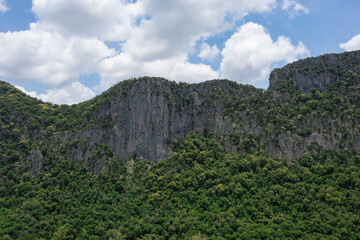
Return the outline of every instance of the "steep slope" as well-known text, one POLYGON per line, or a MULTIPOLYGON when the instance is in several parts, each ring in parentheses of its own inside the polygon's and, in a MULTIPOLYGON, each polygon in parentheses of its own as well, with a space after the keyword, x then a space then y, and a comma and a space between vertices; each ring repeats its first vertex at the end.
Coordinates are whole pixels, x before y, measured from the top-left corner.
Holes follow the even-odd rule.
POLYGON ((318 152, 330 149, 342 152, 360 152, 360 146, 360 84, 359 59, 360 51, 341 54, 333 54, 302 60, 273 71, 270 78, 270 88, 265 91, 246 85, 237 84, 227 80, 215 80, 197 84, 174 83, 165 79, 145 77, 121 82, 104 93, 89 101, 72 106, 47 104, 26 96, 7 83, 1 82, 1 125, 0 134, 1 138, 0 153, 3 157, 2 166, 10 166, 18 171, 29 171, 34 175, 39 174, 43 165, 55 160, 80 160, 91 170, 97 172, 107 168, 107 162, 113 158, 119 159, 136 158, 145 159, 154 162, 167 158, 172 152, 171 144, 174 139, 181 139, 190 131, 204 135, 211 135, 218 139, 227 151, 246 153, 262 151, 272 157, 278 157, 291 161, 299 157, 304 153, 318 152))
MULTIPOLYGON (((69 141, 80 139, 88 142, 88 147, 100 143, 110 147, 116 156, 123 159, 130 155, 153 161, 166 158, 172 152, 168 141, 181 138, 190 130, 203 134, 211 133, 221 140, 228 151, 252 152, 261 150, 273 157, 280 157, 289 160, 299 157, 304 153, 329 149, 340 150, 351 149, 360 150, 358 109, 359 99, 359 51, 341 54, 333 54, 307 59, 291 64, 280 70, 276 70, 271 74, 269 90, 264 92, 250 87, 223 80, 210 81, 199 84, 177 84, 164 79, 148 78, 133 80, 115 86, 107 95, 107 99, 96 108, 94 115, 97 123, 69 137, 69 141), (287 95, 286 99, 276 97, 277 85, 281 95, 287 95), (295 84, 285 89, 281 84, 295 84), (306 72, 300 70, 306 66, 310 69, 306 72), (304 96, 297 89, 302 89, 302 93, 310 93, 304 96), (326 84, 322 83, 324 79, 328 79, 326 84), (291 76, 284 73, 295 73, 291 76), (295 78, 295 83, 290 82, 295 78), (314 91, 310 94, 312 87, 314 91)), ((71 156, 75 155, 77 159, 87 160, 94 148, 81 149, 74 145, 71 156)), ((104 167, 104 160, 98 166, 104 167)))
MULTIPOLYGON (((223 117, 224 103, 222 96, 213 96, 212 91, 225 91, 235 97, 248 98, 259 91, 252 87, 238 85, 232 82, 222 80, 212 81, 194 85, 184 84, 177 84, 164 79, 152 78, 141 78, 120 84, 112 89, 107 100, 99 104, 93 114, 94 124, 85 127, 83 131, 78 132, 68 138, 71 141, 76 139, 83 140, 89 140, 89 145, 94 146, 97 142, 109 146, 117 157, 124 159, 131 154, 140 158, 155 161, 166 158, 171 152, 168 142, 174 139, 182 138, 190 130, 201 133, 217 133, 221 134, 232 130, 232 121, 223 117)), ((75 155, 80 159, 85 160, 90 151, 84 151, 74 148, 75 155)))
POLYGON ((71 161, 58 161, 46 166, 38 177, 24 176, 22 181, 8 188, 0 187, 0 239, 162 239, 356 239, 360 238, 360 156, 348 158, 336 152, 326 155, 320 153, 304 156, 295 164, 267 157, 260 153, 243 155, 227 152, 215 139, 194 134, 189 134, 174 144, 174 152, 167 160, 156 163, 135 159, 122 164, 116 161, 110 161, 108 170, 95 175, 88 172, 82 163, 71 161))
POLYGON ((265 91, 226 80, 215 80, 197 84, 174 83, 165 79, 144 77, 121 82, 94 99, 72 106, 45 103, 27 96, 6 82, 0 82, 0 239, 273 239, 360 239, 360 233, 360 166, 360 109, 359 52, 336 54, 302 60, 276 70, 271 74, 269 90, 265 91))
POLYGON ((360 80, 360 76, 358 74, 360 71, 360 51, 353 51, 351 52, 347 52, 340 54, 328 54, 313 58, 309 58, 289 64, 281 69, 276 69, 271 73, 269 90, 285 90, 286 88, 289 90, 298 90, 302 93, 306 94, 310 94, 312 87, 321 92, 327 91, 329 85, 335 82, 343 81, 347 81, 349 85, 358 84, 360 80))

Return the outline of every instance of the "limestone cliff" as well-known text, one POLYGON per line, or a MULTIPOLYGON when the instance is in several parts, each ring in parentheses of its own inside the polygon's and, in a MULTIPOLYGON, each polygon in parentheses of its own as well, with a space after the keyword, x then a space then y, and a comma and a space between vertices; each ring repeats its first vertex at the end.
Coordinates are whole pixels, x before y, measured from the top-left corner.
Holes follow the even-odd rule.
MULTIPOLYGON (((181 138, 190 131, 202 134, 212 133, 222 141, 227 150, 245 152, 261 150, 273 157, 278 157, 290 160, 300 157, 303 153, 331 149, 338 151, 342 149, 353 149, 360 152, 359 119, 353 116, 356 105, 346 106, 347 113, 336 116, 329 112, 322 110, 321 99, 305 99, 304 106, 300 106, 296 98, 278 100, 269 93, 286 84, 293 89, 300 89, 301 93, 310 94, 312 88, 322 92, 340 82, 344 82, 349 90, 346 94, 358 95, 360 56, 359 51, 341 54, 331 54, 299 61, 276 70, 271 74, 269 90, 264 92, 249 86, 241 85, 225 80, 216 80, 195 84, 177 83, 158 78, 144 78, 131 80, 116 86, 111 90, 107 100, 100 103, 92 115, 92 121, 96 124, 91 124, 69 137, 68 141, 83 140, 86 146, 81 149, 74 145, 70 158, 88 161, 97 144, 100 143, 110 147, 117 158, 124 159, 130 156, 155 161, 168 157, 172 152, 170 144, 172 140, 181 138), (287 112, 297 109, 294 116, 287 112)), ((338 105, 343 102, 343 93, 336 93, 340 98, 338 105)), ((103 162, 97 164, 103 167, 107 165, 103 162)))
POLYGON ((173 140, 182 138, 190 131, 202 134, 211 134, 219 140, 228 152, 234 151, 244 153, 262 151, 273 157, 278 157, 291 161, 306 153, 323 151, 328 149, 340 152, 360 152, 360 50, 341 54, 330 54, 298 61, 273 71, 270 76, 270 85, 267 91, 225 80, 214 80, 196 84, 177 83, 160 78, 145 77, 121 82, 104 93, 89 101, 71 106, 60 106, 48 104, 28 97, 6 83, 0 82, 0 138, 0 152, 6 161, 20 161, 24 164, 28 164, 30 174, 38 175, 45 161, 54 159, 83 161, 88 168, 95 172, 105 170, 110 159, 124 161, 128 158, 140 158, 156 162, 169 156, 172 152, 171 144, 173 140))
POLYGON ((142 78, 129 81, 125 84, 121 84, 112 90, 108 100, 98 105, 93 115, 93 123, 69 137, 69 141, 84 140, 89 147, 82 150, 74 149, 75 157, 81 160, 86 160, 97 143, 105 144, 111 148, 116 157, 124 159, 128 156, 135 156, 139 158, 155 161, 168 157, 172 152, 169 144, 172 140, 184 137, 190 130, 202 134, 210 132, 220 134, 232 131, 232 123, 229 118, 225 118, 223 113, 224 105, 221 100, 209 103, 209 95, 212 89, 224 90, 237 89, 232 94, 246 99, 247 92, 256 92, 255 88, 248 86, 239 87, 236 83, 224 80, 217 80, 196 84, 180 84, 159 78, 142 78))
POLYGON ((274 90, 283 88, 298 89, 305 94, 309 94, 313 88, 321 92, 326 90, 328 85, 337 80, 344 79, 347 73, 358 73, 360 70, 360 51, 354 51, 350 52, 346 52, 341 54, 328 54, 317 57, 308 58, 287 65, 280 69, 276 69, 271 73, 269 83, 270 81, 269 90, 274 90))

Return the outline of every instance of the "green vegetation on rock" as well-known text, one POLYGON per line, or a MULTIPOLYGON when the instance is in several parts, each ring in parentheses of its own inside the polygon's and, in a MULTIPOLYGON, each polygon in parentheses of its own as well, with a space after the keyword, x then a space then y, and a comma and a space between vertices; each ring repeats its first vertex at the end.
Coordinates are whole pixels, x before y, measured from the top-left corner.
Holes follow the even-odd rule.
POLYGON ((128 159, 123 165, 114 159, 110 159, 108 171, 95 175, 88 173, 82 162, 55 161, 48 166, 35 178, 28 175, 22 176, 22 181, 9 188, 1 188, 0 209, 0 238, 5 239, 115 239, 115 235, 127 239, 188 239, 200 236, 204 239, 299 239, 356 239, 360 237, 360 190, 360 155, 349 158, 332 151, 302 156, 297 162, 289 163, 281 160, 268 158, 261 153, 243 155, 225 152, 223 147, 215 139, 190 133, 184 139, 173 142, 174 153, 166 160, 156 163, 135 159, 128 159))
POLYGON ((197 84, 177 83, 161 78, 145 77, 123 81, 91 100, 70 106, 47 103, 31 98, 6 82, 0 82, 0 239, 360 239, 360 189, 360 51, 341 54, 331 54, 299 61, 273 71, 270 78, 270 87, 267 91, 225 80, 214 80, 197 84))

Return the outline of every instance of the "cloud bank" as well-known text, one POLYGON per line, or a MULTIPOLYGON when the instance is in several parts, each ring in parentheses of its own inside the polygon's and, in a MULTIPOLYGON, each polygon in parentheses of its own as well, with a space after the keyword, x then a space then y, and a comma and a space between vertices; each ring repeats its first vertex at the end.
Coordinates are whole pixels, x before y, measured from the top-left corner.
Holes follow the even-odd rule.
MULTIPOLYGON (((55 103, 74 103, 93 97, 95 93, 106 89, 118 81, 139 76, 158 76, 178 81, 195 82, 218 78, 227 78, 244 83, 253 83, 266 78, 270 71, 272 64, 283 61, 288 62, 308 54, 306 47, 300 42, 294 46, 289 38, 281 36, 274 42, 264 27, 254 23, 244 23, 240 25, 246 15, 254 13, 268 13, 278 6, 276 0, 259 0, 255 1, 239 0, 222 0, 202 1, 184 0, 180 1, 140 0, 133 2, 125 0, 118 1, 108 0, 32 0, 32 10, 38 21, 31 23, 28 30, 23 31, 0 33, 0 78, 16 82, 19 86, 25 82, 35 81, 53 87, 44 94, 29 93, 33 96, 55 103), (78 81, 79 75, 97 73, 102 78, 95 87, 89 88, 78 81), (220 49, 216 44, 209 44, 208 39, 233 30, 233 33, 220 49), (215 59, 220 59, 220 69, 214 69, 210 63, 215 59), (190 55, 196 53, 201 62, 191 62, 190 55), (116 49, 110 47, 109 42, 117 45, 116 49)), ((305 13, 309 10, 293 0, 284 0, 282 8, 287 11, 291 10, 305 13)), ((0 9, 6 3, 0 0, 0 9)))

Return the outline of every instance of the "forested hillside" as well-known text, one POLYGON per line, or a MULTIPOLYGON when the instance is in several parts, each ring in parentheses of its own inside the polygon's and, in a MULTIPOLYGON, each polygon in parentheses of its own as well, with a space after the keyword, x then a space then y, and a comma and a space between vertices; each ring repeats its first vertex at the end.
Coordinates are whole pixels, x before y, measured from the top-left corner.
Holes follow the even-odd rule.
POLYGON ((0 217, 0 239, 263 239, 269 238, 336 239, 360 239, 360 195, 360 50, 341 54, 331 54, 299 61, 272 72, 268 91, 225 80, 214 80, 196 84, 177 83, 160 78, 145 77, 121 82, 95 98, 76 105, 56 105, 31 98, 6 82, 0 82, 0 217))
POLYGON ((190 133, 182 141, 173 141, 174 153, 167 159, 154 164, 143 160, 129 159, 124 165, 112 157, 108 170, 97 175, 89 174, 83 164, 72 161, 60 161, 55 156, 36 178, 24 174, 21 182, 1 189, 1 206, 0 235, 2 239, 169 239, 342 239, 358 239, 360 235, 360 189, 360 156, 351 157, 332 151, 303 156, 294 163, 269 158, 262 153, 242 155, 235 153, 226 153, 223 146, 209 136, 205 137, 190 133))

